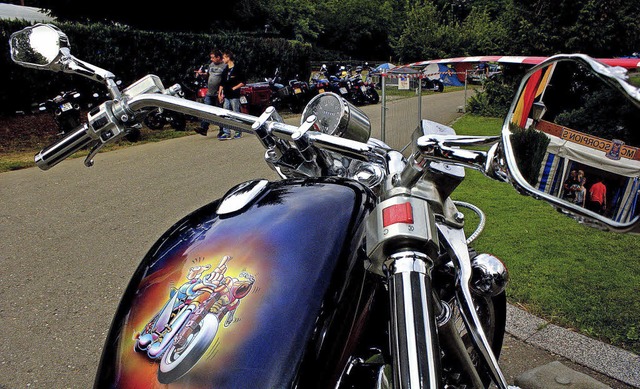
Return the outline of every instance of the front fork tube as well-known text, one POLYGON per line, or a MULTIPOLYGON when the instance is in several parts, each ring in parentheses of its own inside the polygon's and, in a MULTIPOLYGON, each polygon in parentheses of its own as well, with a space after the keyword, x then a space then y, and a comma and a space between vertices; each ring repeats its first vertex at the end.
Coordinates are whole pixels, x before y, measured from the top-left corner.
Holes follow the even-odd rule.
POLYGON ((442 307, 438 304, 433 303, 433 298, 431 278, 432 261, 424 254, 417 252, 400 252, 389 257, 387 272, 391 306, 391 350, 393 357, 393 376, 394 388, 440 388, 441 384, 440 367, 440 354, 436 324, 436 318, 441 313, 442 307))
POLYGON ((455 228, 442 224, 436 225, 444 238, 444 243, 447 247, 451 258, 454 262, 456 270, 456 298, 460 307, 461 315, 471 337, 472 342, 481 359, 483 364, 487 369, 493 381, 499 388, 504 389, 508 388, 506 381, 484 332, 482 328, 481 323, 474 306, 470 289, 469 284, 472 274, 471 263, 465 236, 463 229, 455 228))

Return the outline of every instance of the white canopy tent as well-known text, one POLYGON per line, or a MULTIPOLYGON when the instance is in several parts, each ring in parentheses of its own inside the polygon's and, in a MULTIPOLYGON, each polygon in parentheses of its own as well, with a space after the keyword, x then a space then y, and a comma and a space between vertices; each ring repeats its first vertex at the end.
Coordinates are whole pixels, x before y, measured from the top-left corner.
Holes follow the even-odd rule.
POLYGON ((611 204, 612 218, 618 222, 627 222, 637 214, 636 209, 640 187, 640 161, 623 158, 616 160, 607 157, 606 151, 601 151, 551 135, 547 134, 550 141, 547 149, 548 151, 542 163, 538 179, 537 188, 547 193, 560 197, 562 196, 562 184, 569 174, 569 170, 576 164, 602 171, 607 171, 618 176, 619 188, 611 188, 613 200, 611 204))

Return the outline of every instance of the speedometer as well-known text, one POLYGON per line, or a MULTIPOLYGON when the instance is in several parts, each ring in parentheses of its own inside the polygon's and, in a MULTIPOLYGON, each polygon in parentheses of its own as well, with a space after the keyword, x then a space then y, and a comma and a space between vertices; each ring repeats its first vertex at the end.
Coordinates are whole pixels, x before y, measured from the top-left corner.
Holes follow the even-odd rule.
POLYGON ((371 127, 369 119, 364 112, 347 101, 335 93, 328 92, 317 95, 309 102, 303 112, 301 122, 304 123, 308 117, 313 115, 317 117, 315 126, 320 131, 327 134, 366 143, 370 137, 371 127))

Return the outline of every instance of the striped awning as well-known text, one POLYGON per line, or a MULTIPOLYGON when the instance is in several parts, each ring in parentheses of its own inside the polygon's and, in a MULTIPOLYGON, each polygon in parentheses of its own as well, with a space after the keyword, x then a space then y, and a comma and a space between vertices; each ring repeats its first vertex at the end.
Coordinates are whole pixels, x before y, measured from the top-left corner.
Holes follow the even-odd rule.
MULTIPOLYGON (((422 61, 412 63, 404 66, 411 67, 420 67, 435 63, 451 64, 454 63, 473 63, 488 62, 503 63, 520 64, 535 65, 540 63, 549 58, 550 57, 530 56, 471 56, 469 57, 459 57, 442 59, 438 59, 422 61)), ((630 69, 640 68, 640 58, 595 58, 599 61, 611 66, 618 66, 630 69)))

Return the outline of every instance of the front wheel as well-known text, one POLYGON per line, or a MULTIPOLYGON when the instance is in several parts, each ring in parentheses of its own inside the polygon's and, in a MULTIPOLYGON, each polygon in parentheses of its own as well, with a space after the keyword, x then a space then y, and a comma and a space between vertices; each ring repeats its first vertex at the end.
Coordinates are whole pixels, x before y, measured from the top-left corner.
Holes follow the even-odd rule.
POLYGON ((370 104, 377 104, 379 101, 379 95, 375 89, 373 88, 368 88, 366 92, 366 97, 367 99, 370 104))
POLYGON ((178 350, 175 345, 171 345, 162 358, 158 372, 158 379, 160 383, 167 384, 175 381, 187 373, 198 361, 204 354, 214 339, 218 329, 219 321, 215 315, 211 314, 207 314, 200 322, 197 327, 187 340, 186 344, 178 350))
POLYGON ((179 113, 175 112, 177 113, 172 113, 171 126, 177 131, 185 131, 186 129, 186 116, 183 114, 179 113))

